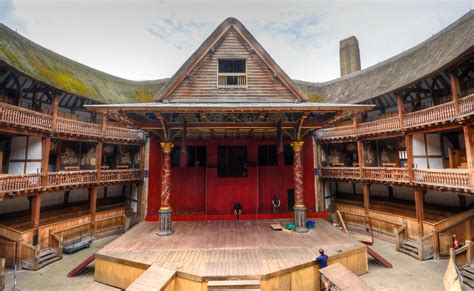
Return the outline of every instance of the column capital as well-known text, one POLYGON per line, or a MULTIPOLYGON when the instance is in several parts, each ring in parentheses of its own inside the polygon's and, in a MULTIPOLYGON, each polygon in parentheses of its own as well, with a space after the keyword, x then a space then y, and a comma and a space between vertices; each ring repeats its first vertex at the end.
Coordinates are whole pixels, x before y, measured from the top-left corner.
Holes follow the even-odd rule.
POLYGON ((171 153, 173 147, 174 147, 173 143, 169 142, 162 142, 160 143, 162 150, 163 148, 163 152, 167 154, 171 153))
POLYGON ((292 148, 294 152, 301 152, 301 151, 303 147, 304 141, 293 141, 291 144, 292 148))

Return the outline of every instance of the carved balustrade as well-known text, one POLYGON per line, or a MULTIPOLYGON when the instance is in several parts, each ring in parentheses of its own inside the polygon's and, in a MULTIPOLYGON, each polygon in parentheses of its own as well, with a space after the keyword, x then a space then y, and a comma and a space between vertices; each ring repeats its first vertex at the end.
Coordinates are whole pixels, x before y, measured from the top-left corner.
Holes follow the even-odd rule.
POLYGON ((106 170, 101 172, 101 181, 106 182, 120 181, 129 180, 134 180, 141 179, 142 175, 141 171, 137 169, 133 169, 129 170, 106 170))
POLYGON ((474 111, 474 94, 471 95, 466 97, 459 100, 459 111, 461 116, 468 115, 472 114, 474 111))
POLYGON ((33 173, 31 174, 5 175, 0 176, 0 193, 11 192, 16 191, 19 189, 26 189, 33 190, 41 188, 41 173, 33 173))
POLYGON ((40 130, 48 131, 51 129, 52 119, 50 115, 26 109, 16 106, 5 103, 0 103, 0 122, 8 124, 15 126, 24 127, 28 127, 33 129, 40 130))
POLYGON ((360 178, 360 169, 357 167, 325 167, 321 168, 321 174, 323 177, 340 178, 350 179, 350 178, 354 179, 355 178, 360 178))
POLYGON ((407 128, 415 127, 424 126, 435 123, 448 121, 453 119, 456 117, 453 102, 446 103, 431 107, 418 111, 413 112, 408 114, 404 116, 404 127, 407 128))
POLYGON ((369 122, 359 124, 357 130, 358 135, 365 135, 381 133, 395 131, 400 130, 400 124, 398 116, 393 117, 369 122))
MULTIPOLYGON (((139 142, 144 141, 144 132, 140 130, 108 126, 105 127, 105 132, 102 131, 102 126, 98 124, 58 117, 56 121, 56 127, 55 132, 61 134, 71 136, 79 136, 95 138, 102 138, 128 141, 139 142)), ((53 133, 53 119, 51 115, 38 112, 9 104, 0 102, 0 123, 5 124, 17 128, 48 132, 53 133)))
POLYGON ((355 136, 355 132, 354 127, 353 125, 350 125, 346 126, 341 126, 330 128, 322 129, 317 131, 316 133, 318 138, 320 139, 324 139, 339 138, 355 136))
MULTIPOLYGON (((400 126, 400 122, 398 116, 357 124, 357 129, 352 125, 347 125, 323 129, 316 131, 316 136, 320 139, 337 139, 352 138, 356 136, 359 136, 382 133, 427 126, 443 122, 447 122, 456 118, 456 117, 453 101, 441 104, 421 110, 409 113, 403 116, 403 127, 400 126)), ((459 100, 459 114, 461 118, 469 115, 474 114, 474 94, 472 94, 459 100)))
POLYGON ((431 185, 436 186, 447 187, 464 188, 468 189, 471 187, 470 182, 470 177, 468 169, 413 169, 414 182, 426 185, 431 185))
POLYGON ((143 140, 144 138, 144 132, 140 130, 123 128, 117 127, 106 127, 106 131, 105 136, 106 138, 122 140, 130 140, 134 141, 139 140, 143 140))
POLYGON ((102 129, 100 125, 91 123, 81 122, 83 121, 72 120, 64 118, 58 118, 57 123, 57 132, 67 135, 82 136, 102 137, 102 129))
POLYGON ((409 180, 408 170, 405 168, 378 167, 364 167, 363 178, 369 180, 374 180, 392 182, 408 182, 409 180))

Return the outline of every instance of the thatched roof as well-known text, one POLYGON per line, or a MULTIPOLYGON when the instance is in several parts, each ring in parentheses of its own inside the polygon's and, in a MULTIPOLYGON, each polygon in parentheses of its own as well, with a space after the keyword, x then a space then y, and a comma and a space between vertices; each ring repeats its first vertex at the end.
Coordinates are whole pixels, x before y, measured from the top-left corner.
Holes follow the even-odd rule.
POLYGON ((58 89, 102 103, 151 102, 153 97, 168 79, 157 80, 140 82, 127 80, 110 75, 81 64, 62 56, 36 44, 20 35, 4 25, 0 23, 0 62, 3 62, 17 70, 39 81, 58 89))
POLYGON ((448 68, 459 60, 474 53, 474 11, 471 10, 455 22, 444 29, 418 45, 402 53, 370 67, 334 80, 322 83, 298 82, 296 83, 307 92, 311 92, 326 102, 339 103, 359 103, 403 88, 448 68))

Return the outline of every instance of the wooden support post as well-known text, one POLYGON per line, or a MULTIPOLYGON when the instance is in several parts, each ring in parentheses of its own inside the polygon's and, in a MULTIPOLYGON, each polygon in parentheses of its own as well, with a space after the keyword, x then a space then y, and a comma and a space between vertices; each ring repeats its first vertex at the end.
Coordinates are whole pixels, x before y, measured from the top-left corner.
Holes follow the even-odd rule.
POLYGON ((400 95, 398 95, 397 98, 397 104, 398 110, 399 122, 400 128, 401 130, 404 126, 404 104, 403 97, 400 95))
POLYGON ((96 214, 97 196, 97 187, 92 187, 90 190, 90 212, 91 220, 92 232, 94 235, 95 231, 96 214))
POLYGON ((55 132, 57 128, 57 121, 59 109, 59 97, 56 95, 53 96, 52 105, 52 121, 51 125, 52 127, 52 131, 55 132))
POLYGON ((171 142, 161 142, 162 154, 162 160, 161 183, 161 204, 159 212, 160 218, 160 227, 157 235, 164 236, 173 234, 172 227, 171 215, 172 211, 170 203, 171 187, 171 153, 174 146, 171 142))
POLYGON ((458 117, 459 115, 459 94, 460 92, 459 79, 456 73, 454 73, 454 72, 450 74, 451 88, 451 92, 453 101, 455 116, 458 117))
POLYGON ((407 167, 408 177, 410 182, 413 182, 414 179, 413 174, 413 167, 414 163, 413 158, 413 136, 412 134, 408 134, 406 135, 405 136, 405 143, 407 155, 407 162, 406 169, 407 167))
POLYGON ((97 182, 100 182, 101 180, 102 162, 103 143, 102 142, 98 142, 96 146, 96 166, 97 178, 97 182))
POLYGON ((358 132, 358 119, 355 115, 352 120, 353 121, 354 133, 356 136, 358 132))
POLYGON ((363 197, 364 207, 366 214, 367 217, 368 215, 368 214, 370 206, 370 184, 364 183, 363 186, 363 197))
POLYGON ((416 213, 416 217, 418 225, 418 235, 419 237, 423 237, 423 228, 424 212, 423 193, 425 192, 420 189, 415 189, 414 193, 415 203, 416 213))
POLYGON ((302 153, 304 141, 293 141, 291 144, 293 150, 294 156, 294 181, 295 201, 294 212, 295 218, 296 232, 307 232, 308 230, 306 227, 306 208, 304 204, 303 195, 304 188, 303 185, 303 166, 302 153))
POLYGON ((34 195, 32 200, 31 217, 31 224, 33 228, 33 245, 39 245, 39 235, 38 237, 40 222, 41 201, 41 195, 39 194, 35 194, 37 195, 34 195))
POLYGON ((43 187, 47 186, 48 182, 48 178, 47 176, 49 164, 49 157, 51 145, 51 138, 49 137, 43 137, 42 140, 42 158, 41 165, 42 181, 42 185, 43 187))
POLYGON ((56 140, 56 148, 55 157, 56 157, 54 170, 55 172, 59 172, 61 168, 61 147, 62 145, 61 140, 56 140))
POLYGON ((474 188, 474 126, 464 125, 463 127, 465 144, 466 152, 467 164, 470 176, 471 186, 471 188, 474 188))
POLYGON ((363 174, 364 167, 363 150, 363 143, 361 140, 357 140, 357 141, 358 159, 360 176, 361 180, 364 176, 364 172, 363 174))

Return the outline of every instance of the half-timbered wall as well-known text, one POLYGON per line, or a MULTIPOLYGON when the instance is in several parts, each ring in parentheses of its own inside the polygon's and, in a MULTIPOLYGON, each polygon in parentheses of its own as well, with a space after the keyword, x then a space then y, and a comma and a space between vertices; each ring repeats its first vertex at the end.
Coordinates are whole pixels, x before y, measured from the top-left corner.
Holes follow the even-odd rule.
POLYGON ((296 97, 283 85, 281 81, 274 77, 273 73, 235 29, 230 28, 215 47, 214 51, 207 54, 201 61, 190 73, 187 77, 169 96, 168 100, 173 102, 275 102, 294 101, 296 97), (247 88, 218 88, 217 83, 218 60, 223 58, 232 59, 245 59, 247 67, 247 88))
POLYGON ((41 171, 42 147, 42 142, 40 137, 28 136, 16 136, 11 138, 11 151, 9 159, 9 165, 8 174, 37 173, 41 171))

